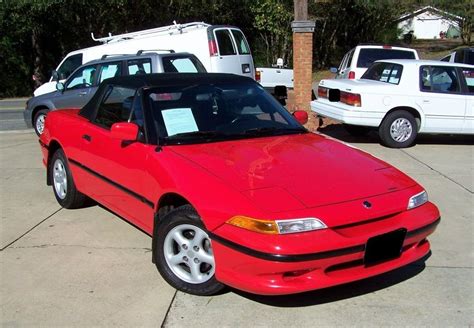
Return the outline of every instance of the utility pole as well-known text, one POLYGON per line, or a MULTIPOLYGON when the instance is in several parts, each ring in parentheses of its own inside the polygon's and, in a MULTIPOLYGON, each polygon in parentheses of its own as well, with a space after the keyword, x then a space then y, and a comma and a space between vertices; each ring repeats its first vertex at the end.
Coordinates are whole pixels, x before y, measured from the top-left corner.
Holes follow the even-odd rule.
POLYGON ((310 112, 310 104, 312 92, 312 64, 313 42, 313 34, 316 22, 308 20, 308 0, 294 0, 294 13, 295 19, 291 24, 293 35, 293 61, 294 81, 295 107, 298 109, 310 112))

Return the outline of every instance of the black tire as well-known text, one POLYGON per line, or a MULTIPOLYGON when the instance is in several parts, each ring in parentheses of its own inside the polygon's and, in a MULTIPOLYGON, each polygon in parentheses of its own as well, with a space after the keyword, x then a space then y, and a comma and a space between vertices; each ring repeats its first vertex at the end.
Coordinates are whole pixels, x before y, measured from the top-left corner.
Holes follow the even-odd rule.
POLYGON ((393 148, 403 148, 411 146, 414 142, 417 136, 418 126, 414 116, 410 112, 403 110, 398 110, 388 114, 384 119, 381 124, 379 128, 379 134, 382 144, 388 147, 393 148), (396 126, 398 120, 398 123, 402 122, 402 125, 405 132, 400 135, 398 141, 395 135, 391 133, 392 125, 396 126))
POLYGON ((188 205, 184 205, 173 210, 165 215, 160 221, 153 238, 154 260, 158 270, 164 279, 173 287, 181 291, 191 294, 202 296, 213 295, 223 290, 226 287, 215 279, 215 263, 213 267, 204 261, 200 262, 202 251, 207 256, 210 254, 213 258, 210 238, 207 235, 206 230, 199 216, 192 206, 188 205), (192 282, 184 280, 188 275, 188 279, 194 279, 190 266, 196 266, 205 281, 201 282, 196 281, 192 282), (194 243, 194 238, 197 234, 196 231, 205 233, 206 238, 204 244, 200 243, 194 243), (181 231, 180 235, 184 237, 186 244, 180 245, 171 237, 175 235, 176 231, 181 231), (169 264, 167 260, 171 255, 175 256, 181 263, 177 263, 173 265, 169 264), (202 247, 195 248, 198 244, 202 247), (197 250, 200 252, 193 252, 197 250))
POLYGON ((343 124, 344 129, 350 134, 353 136, 358 137, 364 136, 368 134, 370 131, 371 130, 370 127, 364 126, 353 125, 347 124, 343 124))
POLYGON ((48 111, 47 109, 42 109, 37 112, 36 111, 32 124, 33 122, 33 127, 37 135, 39 136, 42 134, 44 127, 44 121, 47 115, 48 111))
POLYGON ((71 209, 84 207, 89 199, 89 198, 77 190, 66 158, 62 149, 57 149, 53 155, 49 164, 49 168, 50 180, 52 184, 53 192, 59 204, 64 208, 71 209), (58 181, 65 178, 66 184, 66 188, 61 188, 65 185, 58 184, 55 180, 55 175, 59 175, 57 177, 58 181))

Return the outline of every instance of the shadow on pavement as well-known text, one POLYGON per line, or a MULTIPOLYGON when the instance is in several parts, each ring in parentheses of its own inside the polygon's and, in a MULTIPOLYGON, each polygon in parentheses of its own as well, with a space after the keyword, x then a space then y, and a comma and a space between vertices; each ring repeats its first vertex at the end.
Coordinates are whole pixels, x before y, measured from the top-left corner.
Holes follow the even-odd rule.
POLYGON ((277 307, 301 307, 317 305, 334 302, 363 295, 371 293, 400 283, 417 275, 425 269, 425 262, 431 255, 431 251, 425 257, 407 266, 385 273, 381 275, 350 283, 333 287, 298 294, 274 296, 257 295, 235 290, 231 290, 236 294, 256 302, 277 307))
MULTIPOLYGON (((341 124, 331 124, 318 129, 318 132, 345 142, 356 143, 380 143, 377 130, 370 131, 366 136, 358 137, 353 136, 348 133, 341 124)), ((417 137, 415 144, 435 144, 458 145, 474 145, 474 135, 445 135, 423 134, 417 137)))

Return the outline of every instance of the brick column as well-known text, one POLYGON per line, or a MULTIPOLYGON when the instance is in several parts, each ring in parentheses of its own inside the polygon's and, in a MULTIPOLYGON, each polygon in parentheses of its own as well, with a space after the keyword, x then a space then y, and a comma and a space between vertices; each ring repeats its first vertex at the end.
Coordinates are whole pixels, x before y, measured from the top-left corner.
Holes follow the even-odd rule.
POLYGON ((312 41, 315 24, 315 22, 306 20, 304 21, 293 21, 291 25, 293 32, 293 67, 294 77, 295 109, 310 111, 310 106, 312 87, 312 59, 313 41, 312 41))

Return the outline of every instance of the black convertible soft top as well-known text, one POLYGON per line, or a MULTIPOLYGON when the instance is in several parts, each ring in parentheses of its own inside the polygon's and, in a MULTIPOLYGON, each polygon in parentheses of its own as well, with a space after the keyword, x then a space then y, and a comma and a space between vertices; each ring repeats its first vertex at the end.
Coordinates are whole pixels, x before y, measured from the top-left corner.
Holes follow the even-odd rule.
POLYGON ((138 89, 143 87, 168 86, 177 85, 177 86, 201 84, 226 83, 242 83, 255 82, 253 79, 235 74, 215 73, 159 73, 155 74, 151 74, 124 76, 110 78, 102 82, 94 95, 86 105, 80 110, 79 115, 91 119, 95 113, 98 105, 104 93, 104 89, 106 89, 110 86, 120 86, 133 89, 138 89))

